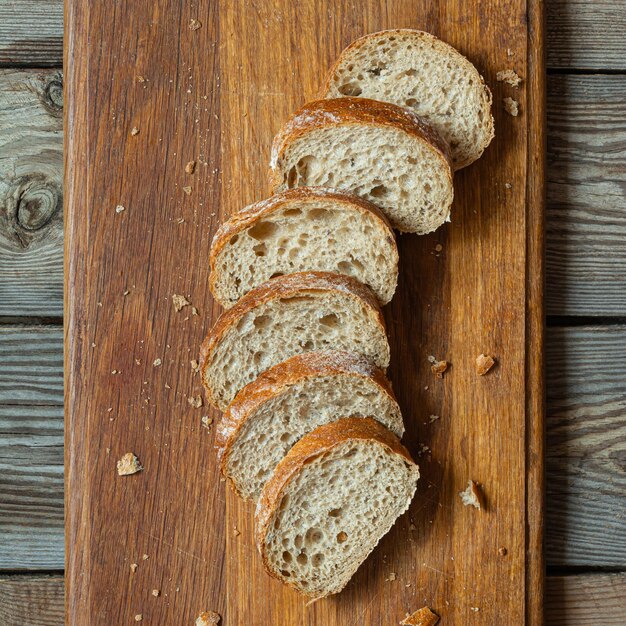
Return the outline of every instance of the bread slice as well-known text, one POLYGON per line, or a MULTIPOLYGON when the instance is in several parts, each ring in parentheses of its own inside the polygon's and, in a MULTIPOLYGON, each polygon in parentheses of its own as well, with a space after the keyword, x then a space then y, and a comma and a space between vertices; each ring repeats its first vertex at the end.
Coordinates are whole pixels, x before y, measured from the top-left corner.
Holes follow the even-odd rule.
POLYGON ((331 271, 353 276, 373 290, 382 304, 389 302, 395 292, 398 270, 398 253, 392 228, 380 211, 372 204, 355 196, 321 188, 302 188, 287 191, 247 207, 224 223, 214 238, 210 255, 210 287, 217 300, 227 308, 235 304, 238 299, 253 288, 275 276, 302 271, 331 271))
POLYGON ((447 146, 429 126, 408 109, 391 104, 362 98, 340 98, 310 102, 292 116, 274 140, 270 165, 270 179, 274 191, 306 186, 320 186, 340 189, 359 195, 379 207, 396 229, 407 232, 426 233, 436 229, 448 218, 453 197, 452 170, 447 146))
POLYGON ((220 316, 201 348, 201 374, 209 402, 224 411, 240 390, 262 372, 294 355, 306 352, 335 349, 363 354, 384 370, 388 365, 390 357, 383 316, 375 296, 368 288, 352 278, 344 275, 320 272, 306 272, 277 277, 252 290, 233 307, 220 316))
POLYGON ((345 49, 329 72, 322 91, 323 97, 334 98, 345 96, 356 96, 381 100, 407 107, 428 122, 450 146, 454 169, 461 169, 479 158, 494 136, 494 121, 491 111, 492 95, 476 68, 454 48, 430 34, 417 30, 403 29, 382 31, 362 37, 345 49))
POLYGON ((297 355, 271 368, 241 390, 224 414, 217 433, 216 444, 220 449, 222 472, 231 482, 236 492, 245 499, 257 500, 263 486, 278 463, 301 437, 318 426, 331 422, 341 417, 373 417, 401 438, 404 431, 401 413, 390 384, 384 373, 363 356, 346 352, 330 351, 307 353, 297 355))
POLYGON ((318 598, 341 591, 361 564, 402 513, 407 510, 415 491, 420 471, 396 436, 372 418, 346 418, 319 427, 302 438, 279 464, 266 484, 257 505, 255 531, 257 545, 267 572, 309 597, 318 598))

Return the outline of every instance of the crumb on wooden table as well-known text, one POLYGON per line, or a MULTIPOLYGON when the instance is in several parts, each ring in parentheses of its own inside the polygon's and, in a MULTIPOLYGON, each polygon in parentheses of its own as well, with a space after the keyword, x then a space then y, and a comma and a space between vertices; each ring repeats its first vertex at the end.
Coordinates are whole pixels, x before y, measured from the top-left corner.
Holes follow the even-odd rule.
POLYGON ((444 374, 448 368, 449 365, 447 361, 443 360, 439 361, 433 357, 428 357, 431 364, 431 371, 435 374, 435 378, 442 379, 444 374))
POLYGON ((202 612, 198 617, 195 622, 195 626, 217 626, 221 620, 221 616, 217 613, 213 611, 206 612, 202 612))
POLYGON ((161 592, 160 591, 159 589, 153 589, 152 591, 152 595, 155 597, 159 597, 161 592))
POLYGON ((189 25, 189 29, 193 31, 195 31, 201 28, 202 24, 199 20, 195 19, 191 19, 189 25))
POLYGON ((124 454, 121 459, 117 461, 117 471, 118 475, 122 476, 131 475, 143 470, 144 469, 141 465, 136 455, 131 452, 127 452, 129 453, 124 454))
POLYGON ((203 402, 202 398, 199 394, 198 396, 190 396, 186 399, 190 405, 195 408, 199 408, 203 406, 203 402))
POLYGON ((120 204, 115 207, 116 214, 117 212, 118 214, 124 211, 125 211, 125 207, 122 205, 120 204))
POLYGON ((192 187, 190 186, 184 186, 182 189, 185 194, 190 195, 192 192, 192 187))
POLYGON ((505 111, 512 116, 518 116, 519 112, 519 105, 517 101, 510 97, 506 97, 503 99, 505 111))
POLYGON ((193 160, 188 162, 185 166, 185 172, 188 174, 193 174, 195 171, 196 166, 196 162, 197 161, 193 160))
POLYGON ((202 415, 201 421, 204 427, 208 430, 212 424, 213 422, 213 418, 209 417, 208 415, 204 415, 203 417, 202 415))
POLYGON ((429 416, 429 420, 431 424, 432 423, 435 421, 440 419, 440 417, 441 416, 432 414, 429 416))
POLYGON ((498 551, 499 555, 502 556, 506 556, 508 553, 508 551, 506 547, 500 547, 498 551))
POLYGON ((143 619, 143 615, 141 614, 136 614, 134 618, 136 622, 141 622, 143 619))
POLYGON ((158 367, 162 365, 162 360, 161 358, 157 358, 153 361, 152 365, 155 367, 158 367))
POLYGON ((387 581, 391 582, 395 581, 397 576, 395 572, 390 572, 390 573, 387 579, 386 579, 387 581))
POLYGON ((181 311, 185 306, 191 305, 190 301, 188 301, 186 297, 182 295, 176 294, 172 294, 172 300, 174 307, 177 312, 181 311))
POLYGON ((484 506, 484 498, 479 486, 479 485, 472 480, 469 480, 467 487, 464 491, 458 493, 465 507, 466 506, 472 506, 479 510, 484 506))
POLYGON ((138 564, 136 563, 131 563, 130 565, 130 569, 132 573, 134 573, 136 572, 138 568, 138 564))
POLYGON ((132 127, 130 135, 134 136, 138 135, 140 131, 139 130, 137 127, 132 127))
POLYGON ((496 77, 498 82, 504 82, 514 87, 517 87, 521 84, 522 80, 518 74, 514 70, 510 69, 506 69, 498 72, 496 77))
POLYGON ((491 355, 480 354, 476 359, 476 371, 479 376, 483 376, 488 373, 491 368, 495 365, 496 361, 491 355))
POLYGON ((194 359, 193 358, 190 362, 190 364, 191 368, 194 373, 198 373, 200 369, 200 368, 198 360, 194 359))
POLYGON ((438 623, 440 618, 428 607, 423 607, 405 618, 400 624, 403 626, 434 626, 438 623))

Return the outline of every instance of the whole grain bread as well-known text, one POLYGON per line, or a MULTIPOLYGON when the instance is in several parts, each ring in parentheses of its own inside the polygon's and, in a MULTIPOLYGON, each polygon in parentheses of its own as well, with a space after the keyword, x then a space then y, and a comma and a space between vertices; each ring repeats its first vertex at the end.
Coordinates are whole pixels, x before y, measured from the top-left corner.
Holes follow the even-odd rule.
POLYGON ((209 402, 224 411, 239 391, 264 371, 296 354, 333 349, 359 353, 374 361, 377 366, 386 369, 389 362, 389 346, 386 338, 384 320, 376 298, 369 288, 348 276, 322 272, 303 272, 275 278, 249 292, 233 307, 220 316, 201 347, 200 369, 209 402))
POLYGON ((302 271, 323 271, 336 272, 353 276, 373 290, 383 305, 390 301, 396 288, 398 269, 398 254, 393 231, 389 223, 376 206, 356 196, 326 189, 312 187, 289 190, 249 206, 233 216, 221 226, 214 238, 210 254, 210 287, 213 294, 224 307, 229 308, 251 289, 275 276, 302 271))
POLYGON ((328 100, 318 100, 305 105, 290 118, 274 140, 270 165, 270 181, 275 192, 297 187, 318 186, 340 189, 358 195, 375 204, 397 230, 423 234, 434 230, 448 219, 453 197, 452 169, 447 145, 428 125, 410 110, 393 104, 362 98, 340 98, 328 100))
POLYGON ((327 352, 310 352, 294 356, 262 373, 255 381, 244 387, 229 406, 221 421, 216 438, 216 444, 220 449, 222 473, 229 479, 236 492, 245 499, 257 500, 263 486, 278 463, 301 437, 319 426, 343 417, 373 417, 401 438, 404 431, 401 412, 385 374, 364 356, 346 352, 331 351, 327 352))
POLYGON ((407 510, 415 491, 420 471, 396 436, 372 418, 345 418, 320 426, 299 441, 278 465, 263 489, 256 510, 255 533, 257 545, 267 572, 307 596, 318 598, 341 591, 361 564, 402 513, 407 510))
POLYGON ((333 98, 347 96, 377 99, 406 107, 427 121, 449 145, 455 170, 464 167, 479 158, 494 136, 494 123, 491 111, 492 96, 482 77, 472 63, 451 46, 430 34, 418 30, 401 29, 383 31, 363 36, 345 49, 329 72, 322 90, 322 97, 333 98))

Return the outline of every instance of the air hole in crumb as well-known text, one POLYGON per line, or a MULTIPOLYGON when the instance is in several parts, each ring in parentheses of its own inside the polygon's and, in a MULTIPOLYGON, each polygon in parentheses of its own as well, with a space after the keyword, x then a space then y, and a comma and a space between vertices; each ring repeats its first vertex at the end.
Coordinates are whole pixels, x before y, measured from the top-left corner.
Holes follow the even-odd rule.
POLYGON ((432 189, 431 185, 429 183, 425 183, 423 187, 425 192, 426 193, 430 193, 432 189))
POLYGON ((290 433, 286 432, 280 436, 280 440, 281 442, 285 442, 289 441, 290 437, 291 437, 290 433))
POLYGON ((338 543, 343 543, 347 540, 348 536, 344 531, 341 531, 337 534, 336 539, 338 543))
POLYGON ((288 188, 292 188, 294 187, 297 180, 297 171, 295 166, 293 166, 288 172, 286 178, 285 182, 286 182, 288 188))
POLYGON ((269 315, 260 315, 254 319, 254 324, 255 328, 260 329, 261 329, 265 328, 269 326, 271 322, 271 319, 269 315))
POLYGON ((388 188, 384 185, 380 184, 382 185, 378 185, 371 189, 370 194, 372 196, 376 198, 380 198, 385 196, 388 192, 388 188))
POLYGON ((287 570, 281 570, 281 574, 285 577, 287 578, 291 576, 291 573, 287 570))
POLYGON ((324 326, 328 327, 333 328, 337 326, 339 322, 339 317, 335 314, 329 314, 319 319, 319 323, 324 326))
POLYGON ((342 85, 338 88, 339 91, 342 95, 356 97, 362 94, 362 90, 357 83, 353 82, 349 82, 342 85))
POLYGON ((299 534, 295 536, 294 541, 294 545, 297 547, 295 548, 301 549, 303 544, 303 539, 302 535, 299 534))
MULTIPOLYGON (((270 275, 270 279, 276 278, 277 277, 285 275, 281 272, 276 272, 270 275)), ((280 249, 283 250, 284 253, 284 249, 280 249)))
POLYGON ((298 208, 294 208, 290 209, 286 209, 283 213, 283 217, 293 217, 298 216, 302 214, 302 210, 298 208))
POLYGON ((402 73, 404 74, 403 75, 411 77, 413 77, 417 75, 417 70, 413 69, 415 68, 411 68, 402 73))
POLYGON ((329 511, 328 515, 331 517, 337 518, 338 517, 341 515, 342 509, 340 508, 335 508, 330 511, 329 511))
POLYGON ((418 102, 415 98, 410 98, 405 101, 405 105, 411 107, 415 106, 418 102))
POLYGON ((283 561, 287 563, 290 563, 292 560, 292 556, 290 552, 288 551, 284 551, 282 554, 283 561))
POLYGON ((318 208, 319 209, 312 209, 307 212, 307 218, 311 220, 322 220, 327 219, 328 215, 328 211, 326 209, 322 209, 318 208))
POLYGON ((265 256, 267 251, 267 247, 265 243, 261 242, 253 247, 254 252, 257 257, 261 257, 265 256))
POLYGON ((248 233, 251 237, 259 241, 265 240, 269 238, 276 232, 277 228, 276 224, 269 222, 265 222, 261 221, 249 230, 248 233))
POLYGON ((229 244, 232 245, 234 245, 238 240, 240 235, 236 234, 229 240, 229 244))
POLYGON ((308 558, 306 554, 307 553, 301 552, 297 557, 296 561, 297 559, 298 564, 303 565, 304 565, 308 562, 308 558))
POLYGON ((324 555, 321 553, 317 553, 313 555, 312 560, 312 564, 314 567, 318 567, 323 563, 324 559, 324 555))

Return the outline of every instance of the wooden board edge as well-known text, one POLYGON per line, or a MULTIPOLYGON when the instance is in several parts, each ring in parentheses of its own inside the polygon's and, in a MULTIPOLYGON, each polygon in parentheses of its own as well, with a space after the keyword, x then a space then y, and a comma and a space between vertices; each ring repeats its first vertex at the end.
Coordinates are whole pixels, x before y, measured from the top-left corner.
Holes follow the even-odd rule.
POLYGON ((545 31, 545 0, 528 0, 527 117, 528 139, 526 197, 526 408, 526 535, 526 622, 528 626, 539 626, 544 623, 545 563, 543 536, 545 493, 545 432, 544 342, 545 328, 544 299, 545 285, 545 214, 546 194, 545 187, 546 145, 546 64, 544 39, 545 31))

